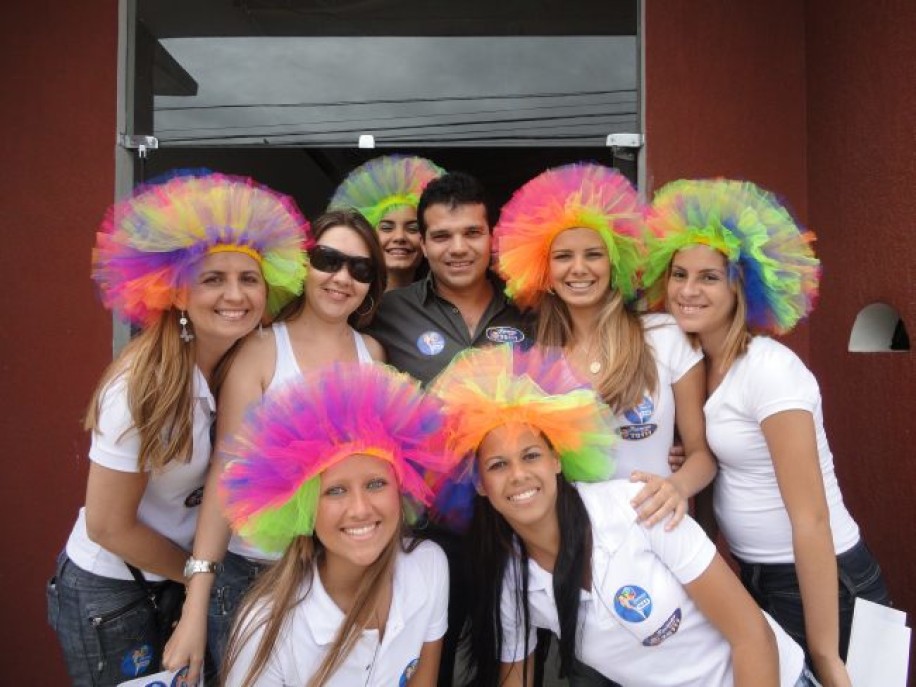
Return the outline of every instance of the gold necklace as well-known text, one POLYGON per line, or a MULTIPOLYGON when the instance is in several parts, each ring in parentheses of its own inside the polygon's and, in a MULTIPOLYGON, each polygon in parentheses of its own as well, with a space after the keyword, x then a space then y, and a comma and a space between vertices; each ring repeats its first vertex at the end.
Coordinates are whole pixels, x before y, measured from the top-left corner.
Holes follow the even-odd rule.
POLYGON ((594 341, 590 341, 589 345, 586 350, 578 341, 571 349, 571 353, 575 354, 577 350, 582 351, 582 356, 587 363, 588 361, 587 368, 592 375, 596 375, 602 370, 602 364, 600 360, 594 359, 588 362, 591 358, 591 353, 594 341))

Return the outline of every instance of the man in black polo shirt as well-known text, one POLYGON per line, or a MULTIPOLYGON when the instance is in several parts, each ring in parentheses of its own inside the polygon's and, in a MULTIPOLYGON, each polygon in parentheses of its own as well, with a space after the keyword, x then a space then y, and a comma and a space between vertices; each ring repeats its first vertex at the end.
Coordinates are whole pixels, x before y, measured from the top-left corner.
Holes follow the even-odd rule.
POLYGON ((503 293, 504 285, 489 269, 491 254, 491 237, 483 189, 477 180, 467 174, 457 172, 447 174, 431 182, 422 193, 417 210, 423 250, 429 264, 428 277, 406 287, 387 292, 368 332, 385 347, 389 363, 399 370, 407 372, 426 384, 442 370, 458 352, 467 348, 496 343, 531 344, 531 319, 523 317, 503 293))
MULTIPOLYGON (((461 351, 467 348, 499 343, 521 344, 526 347, 532 343, 531 318, 524 317, 504 294, 504 285, 489 269, 491 254, 491 237, 483 189, 479 182, 467 174, 456 172, 447 174, 429 183, 420 197, 417 212, 423 250, 429 264, 429 273, 426 278, 405 287, 386 292, 368 332, 385 347, 389 364, 412 375, 426 385, 461 351)), ((444 548, 450 564, 449 628, 443 642, 438 687, 448 687, 452 682, 457 642, 468 610, 463 572, 459 564, 462 547, 458 537, 431 525, 426 533, 444 548)))

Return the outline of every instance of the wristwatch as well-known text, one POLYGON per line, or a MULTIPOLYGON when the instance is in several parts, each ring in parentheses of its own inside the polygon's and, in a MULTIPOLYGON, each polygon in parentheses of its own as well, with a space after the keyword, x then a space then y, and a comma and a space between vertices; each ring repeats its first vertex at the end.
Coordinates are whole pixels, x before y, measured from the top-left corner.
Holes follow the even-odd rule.
POLYGON ((219 573, 222 569, 222 564, 216 562, 198 559, 191 556, 186 561, 183 572, 185 579, 189 579, 194 575, 198 573, 219 573))

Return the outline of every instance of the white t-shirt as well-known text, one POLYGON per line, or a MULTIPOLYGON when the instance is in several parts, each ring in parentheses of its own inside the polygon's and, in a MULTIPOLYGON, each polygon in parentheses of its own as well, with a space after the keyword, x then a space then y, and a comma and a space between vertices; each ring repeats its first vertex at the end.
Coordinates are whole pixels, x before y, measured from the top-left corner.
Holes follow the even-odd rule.
POLYGON ((693 347, 672 316, 665 314, 649 314, 642 317, 646 340, 653 352, 658 375, 658 389, 654 397, 647 392, 642 403, 638 406, 618 415, 620 441, 615 445, 616 468, 614 477, 627 480, 633 470, 640 470, 664 476, 669 475, 668 454, 673 441, 675 425, 675 405, 672 385, 704 358, 702 352, 693 347))
MULTIPOLYGON (((150 471, 149 481, 139 504, 137 516, 140 521, 186 550, 191 550, 211 450, 210 429, 215 412, 215 402, 203 374, 195 366, 193 379, 192 432, 193 449, 190 462, 174 459, 161 470, 150 471)), ((92 461, 107 468, 124 472, 139 472, 138 459, 140 441, 128 406, 127 391, 127 376, 122 374, 112 381, 102 396, 98 430, 93 432, 89 457, 92 461)), ((67 555, 79 568, 104 577, 129 580, 133 579, 122 558, 96 544, 89 538, 86 527, 85 508, 81 509, 66 546, 67 555)), ((146 580, 159 581, 164 577, 143 570, 146 580)))
MULTIPOLYGON (((395 563, 391 606, 381 643, 377 629, 364 631, 347 657, 326 683, 326 687, 388 687, 405 684, 415 669, 424 643, 436 641, 444 635, 447 627, 448 589, 448 566, 444 553, 435 543, 421 542, 411 553, 399 553, 395 563)), ((324 589, 318 574, 313 574, 310 589, 301 603, 294 608, 284 624, 266 667, 258 680, 259 687, 288 687, 305 685, 320 665, 344 620, 344 615, 324 589)), ((263 635, 263 625, 242 648, 225 682, 226 687, 242 684, 263 635)), ((262 605, 240 622, 247 623, 270 610, 262 605)))
MULTIPOLYGON (((290 381, 301 378, 302 373, 295 356, 287 326, 285 322, 276 322, 272 326, 276 348, 276 362, 273 376, 265 392, 265 396, 276 391, 290 381)), ((251 559, 262 561, 275 561, 281 557, 282 553, 266 552, 248 543, 237 534, 233 532, 227 549, 235 554, 251 559)), ((358 363, 363 364, 372 364, 373 360, 361 335, 351 328, 357 351, 358 363)))
POLYGON ((836 553, 846 552, 859 541, 859 529, 844 505, 835 474, 833 460, 824 429, 820 392, 816 379, 795 354, 785 346, 767 337, 757 336, 752 339, 746 354, 736 360, 721 383, 705 404, 706 428, 709 445, 719 461, 719 471, 714 490, 714 502, 716 517, 732 552, 744 561, 755 563, 792 563, 794 559, 791 525, 778 485, 775 471, 760 423, 769 416, 783 411, 799 409, 813 414, 820 465, 825 489, 836 553))
MULTIPOLYGON (((642 486, 618 480, 593 484, 576 484, 591 521, 594 544, 592 558, 592 590, 581 592, 576 658, 618 683, 632 687, 731 687, 733 681, 729 643, 698 609, 682 587, 700 576, 713 560, 716 548, 689 516, 674 531, 666 532, 659 526, 647 529, 636 522, 636 513, 628 504, 642 486)), ((535 627, 548 628, 559 636, 559 622, 553 592, 552 576, 529 559, 529 584, 528 599, 532 629, 528 639, 528 651, 532 651, 536 643, 535 627)), ((510 565, 503 582, 501 612, 504 638, 502 662, 520 661, 524 653, 523 629, 515 613, 515 572, 510 565)), ((804 659, 802 649, 767 615, 778 642, 781 687, 793 687, 801 673, 804 659)))

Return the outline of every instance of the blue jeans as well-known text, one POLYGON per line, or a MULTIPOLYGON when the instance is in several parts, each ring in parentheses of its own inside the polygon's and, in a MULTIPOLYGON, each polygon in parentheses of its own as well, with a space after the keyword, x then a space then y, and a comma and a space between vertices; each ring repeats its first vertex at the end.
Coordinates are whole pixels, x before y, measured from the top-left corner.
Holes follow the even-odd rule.
POLYGON ((154 612, 146 594, 134 580, 122 580, 103 577, 81 569, 62 552, 58 558, 54 577, 47 583, 48 619, 61 644, 72 684, 76 687, 108 687, 136 677, 157 672, 160 668, 162 650, 154 612))
MULTIPOLYGON (((761 607, 769 613, 805 650, 806 660, 810 663, 810 656, 807 648, 801 595, 794 564, 751 564, 738 560, 743 584, 761 607)), ((839 604, 840 656, 845 660, 847 652, 855 598, 859 597, 884 605, 892 605, 880 568, 864 542, 860 541, 848 551, 837 556, 839 591, 839 604)))
POLYGON ((228 551, 223 560, 223 568, 217 576, 211 591, 207 622, 207 642, 210 655, 217 670, 222 664, 235 613, 244 595, 251 586, 255 579, 269 564, 256 562, 228 551))
POLYGON ((799 678, 794 687, 821 687, 820 683, 815 678, 809 669, 805 666, 800 677, 799 678))

